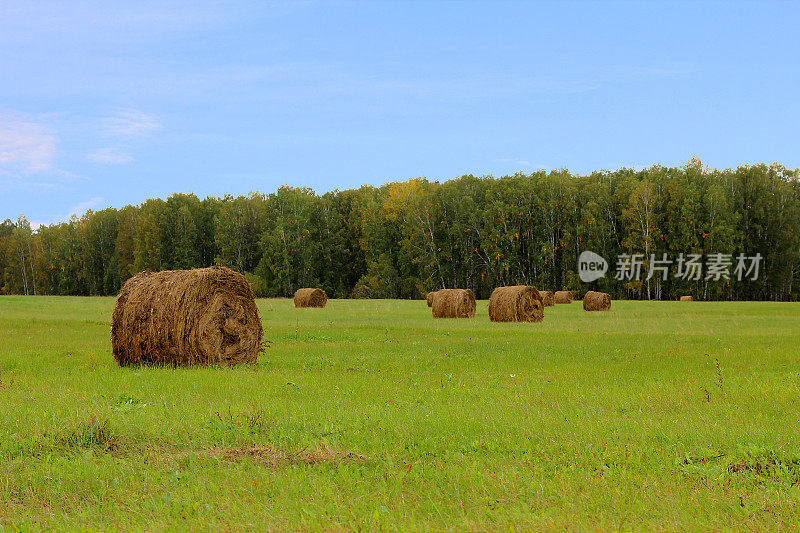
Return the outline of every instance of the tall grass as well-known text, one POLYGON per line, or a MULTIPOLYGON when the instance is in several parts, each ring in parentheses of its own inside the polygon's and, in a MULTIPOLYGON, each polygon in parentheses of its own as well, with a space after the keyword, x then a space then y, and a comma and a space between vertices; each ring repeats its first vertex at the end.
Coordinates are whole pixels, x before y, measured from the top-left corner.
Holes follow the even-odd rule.
POLYGON ((290 300, 259 300, 268 345, 256 365, 233 368, 118 368, 110 355, 110 298, 0 297, 0 525, 8 528, 229 529, 233 530, 408 529, 629 529, 798 528, 800 493, 800 305, 775 303, 615 302, 608 313, 584 313, 579 303, 546 308, 542 324, 490 324, 485 301, 479 301, 476 319, 433 320, 424 301, 330 301, 325 309, 294 309, 290 300))

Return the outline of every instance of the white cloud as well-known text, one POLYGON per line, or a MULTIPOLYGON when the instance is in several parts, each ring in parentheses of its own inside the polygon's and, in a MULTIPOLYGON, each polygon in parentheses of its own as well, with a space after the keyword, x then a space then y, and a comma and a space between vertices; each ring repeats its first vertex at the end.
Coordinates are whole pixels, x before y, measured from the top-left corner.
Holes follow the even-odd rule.
POLYGON ((684 63, 680 64, 659 65, 641 66, 611 66, 604 68, 601 77, 610 82, 636 82, 657 80, 681 77, 693 74, 701 71, 697 65, 689 63, 684 63))
POLYGON ((72 207, 69 211, 65 218, 68 219, 74 215, 80 216, 84 214, 87 210, 96 208, 106 203, 102 197, 94 197, 89 200, 80 203, 72 207))
POLYGON ((117 165, 130 163, 134 161, 134 157, 129 152, 134 141, 148 136, 162 127, 156 116, 133 108, 120 108, 114 115, 104 118, 100 125, 100 135, 111 145, 96 150, 88 154, 85 158, 96 163, 117 165))
POLYGON ((56 153, 56 138, 49 132, 49 128, 43 123, 34 119, 15 112, 0 113, 0 173, 15 176, 22 174, 29 174, 51 169, 56 153))
POLYGON ((161 126, 154 114, 145 113, 135 109, 120 109, 117 114, 104 120, 104 132, 106 136, 118 138, 140 137, 148 135, 154 131, 158 130, 161 126))
POLYGON ((89 178, 59 167, 59 160, 63 154, 57 147, 60 142, 60 136, 55 133, 54 122, 58 119, 56 114, 41 114, 31 115, 8 109, 0 109, 0 196, 12 190, 44 191, 62 188, 68 184, 89 178))
POLYGON ((65 215, 56 217, 49 221, 30 221, 32 229, 37 230, 42 226, 50 225, 68 221, 73 215, 80 217, 88 210, 104 206, 106 203, 103 197, 94 197, 86 201, 79 203, 71 207, 65 215))
POLYGON ((134 161, 134 158, 128 154, 114 149, 106 148, 104 149, 99 149, 87 155, 87 159, 96 163, 109 164, 125 164, 134 161))
POLYGON ((493 160, 496 163, 500 163, 505 165, 523 167, 532 167, 530 161, 513 158, 501 158, 493 160))

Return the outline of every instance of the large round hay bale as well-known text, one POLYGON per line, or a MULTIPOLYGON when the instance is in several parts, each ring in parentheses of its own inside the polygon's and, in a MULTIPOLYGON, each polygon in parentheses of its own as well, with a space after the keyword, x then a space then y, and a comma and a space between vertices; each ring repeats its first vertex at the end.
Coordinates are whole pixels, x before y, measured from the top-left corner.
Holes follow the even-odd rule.
POLYGON ((680 301, 694 301, 693 297, 690 295, 685 295, 680 297, 680 301))
POLYGON ((471 318, 475 316, 476 308, 476 302, 473 291, 469 289, 443 289, 438 291, 432 303, 432 316, 435 318, 471 318))
POLYGON ((554 302, 557 304, 567 304, 572 303, 573 298, 571 291, 556 291, 554 294, 554 302))
POLYGON ((428 292, 426 296, 427 304, 428 308, 433 306, 433 302, 438 291, 430 291, 432 292, 428 292))
POLYGON ((543 320, 544 314, 544 307, 540 293, 533 286, 519 285, 517 286, 507 286, 495 288, 490 297, 488 309, 490 320, 494 322, 539 322, 543 320))
POLYGON ((586 311, 606 311, 610 309, 612 300, 609 294, 595 291, 588 291, 584 297, 583 302, 583 309, 586 311))
POLYGON ((539 293, 542 299, 543 304, 545 307, 550 306, 555 306, 553 291, 540 291, 539 293))
POLYGON ((155 272, 142 272, 129 279, 121 289, 112 316, 112 343, 114 357, 121 366, 146 364, 171 366, 252 363, 256 362, 260 348, 263 332, 253 293, 244 276, 227 268, 215 266, 209 268, 155 272))
POLYGON ((327 295, 324 290, 317 288, 302 288, 297 290, 294 296, 294 304, 296 308, 306 308, 310 307, 319 308, 325 307, 327 303, 327 295))

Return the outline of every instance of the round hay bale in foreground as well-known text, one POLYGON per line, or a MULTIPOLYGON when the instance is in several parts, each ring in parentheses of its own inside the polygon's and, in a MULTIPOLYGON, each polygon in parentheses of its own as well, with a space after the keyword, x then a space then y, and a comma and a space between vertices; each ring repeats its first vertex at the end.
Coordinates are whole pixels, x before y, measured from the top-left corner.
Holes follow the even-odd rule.
POLYGON ((520 285, 516 286, 495 287, 490 297, 488 309, 490 320, 494 322, 542 322, 544 315, 544 307, 540 293, 533 286, 520 285))
POLYGON ((595 291, 588 291, 584 297, 583 302, 583 309, 586 311, 606 311, 610 309, 612 300, 609 294, 595 291))
POLYGON ((542 299, 543 304, 545 307, 550 306, 555 306, 553 291, 540 291, 539 293, 542 299))
POLYGON ((690 295, 685 295, 680 297, 680 301, 694 301, 693 297, 690 295))
POLYGON ((263 331, 252 290, 244 276, 227 268, 215 266, 209 268, 155 272, 144 271, 129 279, 121 289, 112 316, 112 344, 114 357, 121 366, 145 364, 168 366, 255 363, 260 349, 263 331))
POLYGON ((430 291, 432 292, 428 292, 426 296, 427 304, 428 308, 433 306, 433 302, 438 291, 430 291))
POLYGON ((554 294, 554 300, 555 304, 567 304, 572 303, 573 298, 571 291, 556 291, 554 294))
POLYGON ((325 307, 327 303, 327 295, 324 290, 317 288, 302 288, 297 290, 294 296, 294 304, 296 308, 305 308, 309 307, 320 308, 325 307))
POLYGON ((433 318, 471 318, 475 316, 476 308, 476 302, 473 291, 469 289, 443 289, 438 291, 433 300, 432 307, 432 314, 433 318))

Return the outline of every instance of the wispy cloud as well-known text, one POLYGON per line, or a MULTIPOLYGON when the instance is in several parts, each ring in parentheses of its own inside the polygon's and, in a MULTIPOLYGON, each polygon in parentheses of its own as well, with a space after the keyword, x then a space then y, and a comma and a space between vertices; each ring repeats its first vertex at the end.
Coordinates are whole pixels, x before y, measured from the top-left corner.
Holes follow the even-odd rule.
POLYGON ((605 67, 598 76, 601 80, 609 82, 636 82, 666 79, 680 77, 696 73, 700 70, 697 65, 686 63, 681 64, 640 66, 615 66, 605 67))
POLYGON ((582 77, 563 77, 544 75, 477 74, 458 76, 435 76, 405 77, 368 75, 343 69, 336 65, 309 63, 284 63, 267 65, 227 65, 197 72, 150 79, 146 85, 154 90, 191 94, 200 91, 211 97, 239 98, 251 95, 259 99, 292 98, 307 100, 321 97, 342 96, 375 97, 384 98, 395 95, 446 100, 458 99, 481 100, 529 94, 576 94, 595 90, 600 87, 596 80, 582 77))
POLYGON ((516 158, 502 158, 498 159, 495 159, 494 162, 509 166, 524 167, 531 167, 532 165, 530 161, 520 159, 516 158))
POLYGON ((67 221, 73 216, 82 216, 86 211, 107 205, 103 197, 94 197, 86 201, 81 202, 69 208, 68 212, 62 216, 58 216, 49 221, 45 221, 39 220, 30 222, 31 226, 34 230, 39 229, 40 227, 52 224, 56 224, 67 221))
POLYGON ((63 151, 58 147, 60 143, 60 135, 55 125, 57 115, 51 114, 30 115, 14 110, 0 109, 0 193, 12 189, 31 189, 38 190, 59 188, 65 184, 88 179, 84 176, 62 168, 59 161, 63 151))
POLYGON ((161 126, 155 115, 150 114, 134 109, 126 108, 128 109, 120 109, 114 116, 108 117, 103 121, 103 125, 104 134, 110 137, 117 138, 139 137, 148 135, 153 132, 159 129, 161 126))
POLYGON ((56 153, 56 139, 46 124, 33 118, 14 112, 0 112, 0 174, 15 176, 22 174, 31 174, 51 169, 56 153))
POLYGON ((87 154, 87 159, 93 162, 103 164, 126 164, 134 161, 134 157, 129 153, 132 147, 132 143, 137 139, 145 138, 162 127, 156 116, 136 109, 124 108, 118 110, 115 114, 102 120, 100 128, 101 137, 110 145, 99 149, 87 154))
POLYGON ((106 203, 102 197, 93 197, 93 198, 75 205, 71 207, 66 217, 68 220, 71 216, 75 215, 79 216, 84 214, 87 210, 96 208, 106 203))
POLYGON ((33 39, 35 34, 42 32, 58 36, 69 35, 73 41, 108 44, 136 42, 145 38, 151 41, 170 39, 182 35, 191 34, 229 24, 243 16, 223 2, 208 2, 202 3, 180 0, 172 2, 144 0, 129 4, 90 0, 67 4, 60 2, 32 2, 11 0, 0 3, 0 18, 9 21, 7 30, 12 36, 33 39))
MULTIPOLYGON (((140 97, 142 86, 149 97, 174 97, 205 100, 296 101, 312 102, 337 97, 372 97, 382 99, 398 97, 447 101, 460 100, 475 101, 524 97, 578 96, 618 85, 643 83, 684 77, 699 72, 699 67, 691 64, 614 65, 529 73, 524 70, 516 72, 465 72, 459 75, 432 74, 399 76, 391 74, 377 75, 352 70, 337 64, 310 62, 285 62, 265 64, 191 64, 177 71, 173 62, 160 58, 147 58, 144 76, 135 68, 95 72, 91 86, 132 98, 140 97)), ((128 109, 106 123, 109 130, 150 133, 161 126, 155 116, 128 109)), ((87 89, 82 79, 82 84, 61 89, 62 93, 74 90, 83 95, 87 89)), ((48 95, 50 89, 46 87, 41 89, 48 95)), ((24 88, 20 90, 41 90, 24 88)))
POLYGON ((104 164, 125 164, 134 161, 134 158, 129 154, 118 151, 114 149, 106 148, 99 149, 87 155, 87 158, 91 161, 104 164))

